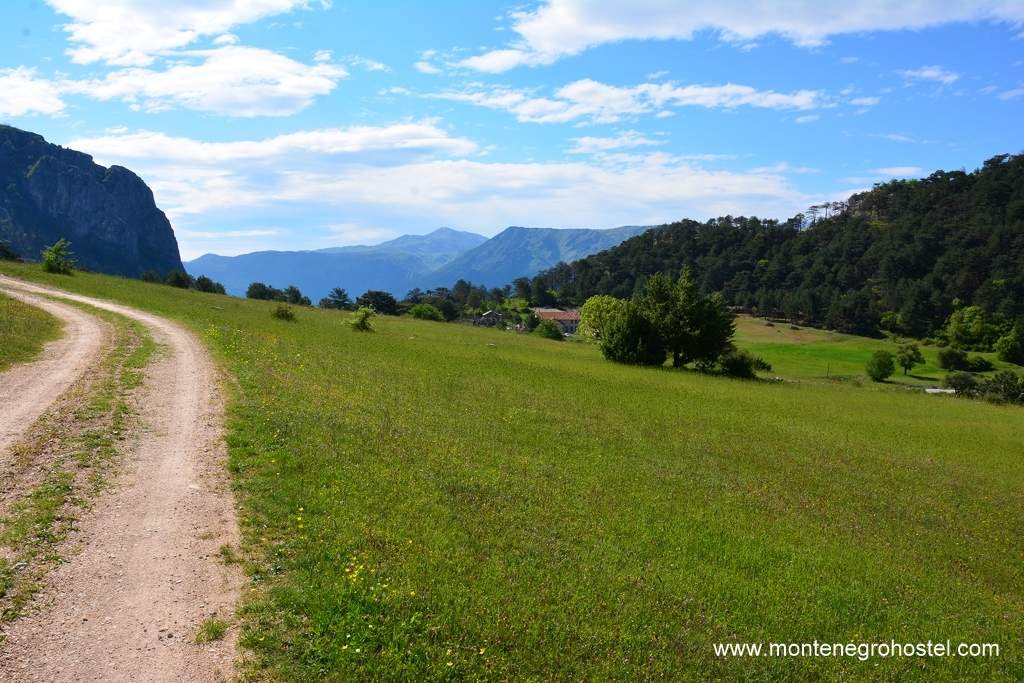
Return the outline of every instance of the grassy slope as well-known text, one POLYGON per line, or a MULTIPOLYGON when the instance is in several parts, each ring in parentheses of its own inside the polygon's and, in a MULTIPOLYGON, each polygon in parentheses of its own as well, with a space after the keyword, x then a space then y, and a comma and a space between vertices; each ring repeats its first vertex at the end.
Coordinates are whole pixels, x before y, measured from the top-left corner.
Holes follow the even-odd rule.
POLYGON ((61 324, 59 320, 50 314, 0 293, 0 372, 16 363, 28 361, 40 354, 45 343, 60 336, 61 324))
POLYGON ((230 445, 255 588, 245 602, 245 639, 258 664, 282 679, 375 677, 748 678, 800 677, 1013 678, 1024 664, 1019 635, 1024 624, 1024 508, 1023 409, 946 398, 814 383, 772 385, 612 365, 587 344, 565 344, 482 329, 392 318, 379 320, 376 334, 353 333, 338 312, 301 311, 295 324, 271 320, 270 305, 82 274, 63 279, 4 264, 0 269, 139 306, 186 322, 205 339, 238 383, 230 410, 230 445), (715 641, 901 641, 1001 642, 1003 655, 994 659, 746 659, 715 659, 710 646, 715 641))
MULTIPOLYGON (((898 343, 888 339, 873 339, 804 327, 794 331, 786 323, 775 323, 769 327, 762 319, 740 316, 737 320, 737 341, 739 345, 764 358, 773 365, 773 373, 788 378, 808 380, 860 378, 866 380, 865 364, 875 350, 886 350, 896 354, 898 343)), ((947 371, 940 369, 937 363, 938 347, 920 346, 926 363, 913 369, 906 377, 899 366, 888 384, 900 386, 934 386, 940 384, 947 371)), ((994 353, 970 353, 988 358, 997 370, 1011 366, 997 359, 994 353)))

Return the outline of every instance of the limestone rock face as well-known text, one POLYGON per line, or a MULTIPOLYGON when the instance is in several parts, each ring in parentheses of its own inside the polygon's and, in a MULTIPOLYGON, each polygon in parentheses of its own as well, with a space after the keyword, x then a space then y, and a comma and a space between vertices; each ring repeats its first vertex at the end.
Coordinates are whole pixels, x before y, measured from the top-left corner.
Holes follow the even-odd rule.
POLYGON ((41 136, 0 124, 0 240, 7 242, 11 249, 26 259, 37 260, 44 247, 63 237, 70 241, 79 266, 93 271, 135 277, 146 271, 155 271, 161 274, 183 269, 176 239, 167 217, 155 204, 152 191, 136 174, 121 166, 101 167, 89 155, 48 143, 41 136))

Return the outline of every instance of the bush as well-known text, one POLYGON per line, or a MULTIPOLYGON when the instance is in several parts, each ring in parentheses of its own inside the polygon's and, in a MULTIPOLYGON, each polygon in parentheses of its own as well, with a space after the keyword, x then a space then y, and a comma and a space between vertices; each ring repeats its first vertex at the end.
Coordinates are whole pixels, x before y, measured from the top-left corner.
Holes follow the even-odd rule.
POLYGON ((1007 403, 1024 404, 1024 378, 1009 370, 1004 370, 997 373, 990 379, 982 383, 978 391, 985 399, 1000 403, 1007 403))
POLYGON ((622 312, 609 321, 600 341, 600 346, 602 353, 606 359, 616 362, 635 365, 660 366, 665 362, 667 351, 663 340, 654 326, 636 305, 628 301, 622 312))
POLYGON ((939 349, 937 356, 939 368, 953 371, 966 370, 968 367, 967 354, 961 350, 948 347, 939 349))
POLYGON ((272 311, 272 316, 277 319, 295 323, 296 317, 291 307, 283 303, 279 303, 272 311))
POLYGON ((991 371, 994 367, 991 361, 981 356, 968 357, 965 370, 976 373, 991 371))
POLYGON ((1014 327, 1011 331, 999 338, 994 345, 994 349, 997 353, 1000 360, 1017 365, 1024 365, 1024 332, 1018 327, 1014 327))
POLYGON ((976 396, 980 382, 972 374, 965 372, 954 372, 946 375, 943 381, 943 387, 955 390, 957 395, 970 396, 976 396))
POLYGON ((140 277, 141 281, 152 283, 158 283, 158 284, 163 282, 163 278, 157 271, 153 270, 145 270, 140 277))
POLYGON ((559 325, 551 320, 541 320, 533 331, 533 334, 545 338, 560 341, 564 341, 565 337, 559 325))
POLYGON ((445 320, 444 316, 438 308, 430 304, 424 303, 414 304, 408 311, 407 314, 414 318, 424 320, 441 321, 445 320))
POLYGON ((193 285, 192 277, 183 271, 172 271, 167 274, 164 283, 173 287, 188 289, 193 285))
POLYGON ((46 248, 41 252, 43 269, 49 273, 68 274, 72 273, 75 263, 74 255, 70 248, 71 244, 66 240, 62 238, 55 243, 46 248))
POLYGON ((347 322, 354 330, 368 332, 373 331, 372 318, 377 314, 372 307, 362 306, 354 312, 352 319, 347 322))
POLYGON ((880 350, 875 352, 869 360, 866 366, 866 372, 871 379, 876 382, 883 382, 895 372, 895 364, 893 355, 889 352, 880 350))
POLYGON ((214 281, 203 274, 194 280, 194 286, 197 291, 209 293, 225 294, 225 288, 221 283, 214 281))
POLYGON ((757 370, 771 371, 771 366, 766 361, 745 351, 735 349, 719 357, 717 365, 719 372, 728 376, 749 379, 755 378, 757 370))
POLYGON ((21 260, 19 255, 12 249, 7 242, 0 240, 0 260, 19 261, 21 260))

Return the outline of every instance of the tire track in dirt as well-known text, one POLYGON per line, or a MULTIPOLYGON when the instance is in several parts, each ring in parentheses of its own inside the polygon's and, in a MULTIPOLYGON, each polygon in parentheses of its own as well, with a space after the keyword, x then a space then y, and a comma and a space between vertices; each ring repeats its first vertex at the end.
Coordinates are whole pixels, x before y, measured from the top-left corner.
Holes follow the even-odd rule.
POLYGON ((138 395, 141 430, 111 491, 95 499, 92 511, 83 518, 78 536, 81 550, 50 575, 38 610, 13 623, 6 633, 7 642, 0 651, 0 681, 202 681, 231 679, 235 654, 234 628, 225 640, 201 645, 193 642, 197 627, 212 615, 230 621, 241 582, 240 572, 220 561, 219 550, 223 544, 237 545, 237 522, 225 466, 222 401, 217 372, 204 347, 184 328, 157 316, 109 302, 0 278, 0 286, 33 294, 47 294, 109 310, 141 322, 162 348, 145 371, 145 382, 138 395))
POLYGON ((105 326, 101 321, 77 308, 4 286, 6 279, 0 279, 0 288, 7 295, 52 314, 63 322, 63 334, 61 338, 47 344, 40 358, 29 363, 19 364, 0 373, 0 463, 5 458, 11 446, 17 442, 34 422, 53 404, 55 400, 74 384, 98 358, 105 337, 105 326))

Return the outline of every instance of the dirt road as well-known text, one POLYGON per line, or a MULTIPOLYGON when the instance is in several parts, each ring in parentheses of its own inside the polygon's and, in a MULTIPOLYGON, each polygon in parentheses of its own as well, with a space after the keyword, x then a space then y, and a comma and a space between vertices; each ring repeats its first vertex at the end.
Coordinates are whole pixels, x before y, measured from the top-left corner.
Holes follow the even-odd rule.
POLYGON ((0 277, 0 289, 29 295, 45 293, 88 304, 139 320, 162 348, 146 370, 146 380, 138 395, 141 431, 112 490, 96 499, 91 511, 82 519, 77 537, 80 550, 50 574, 38 609, 12 624, 0 652, 0 681, 202 681, 231 679, 234 656, 234 638, 200 645, 194 642, 197 627, 212 614, 230 621, 241 580, 238 572, 219 560, 219 547, 237 542, 237 522, 224 464, 222 405, 216 370, 201 344, 179 325, 150 314, 100 300, 49 290, 0 277))
POLYGON ((62 320, 64 324, 63 335, 60 339, 47 344, 40 359, 30 363, 15 366, 0 374, 0 461, 13 444, 20 439, 31 424, 43 414, 47 408, 79 378, 98 357, 104 338, 104 325, 96 318, 72 306, 58 303, 14 289, 2 288, 6 294, 44 310, 62 320))

